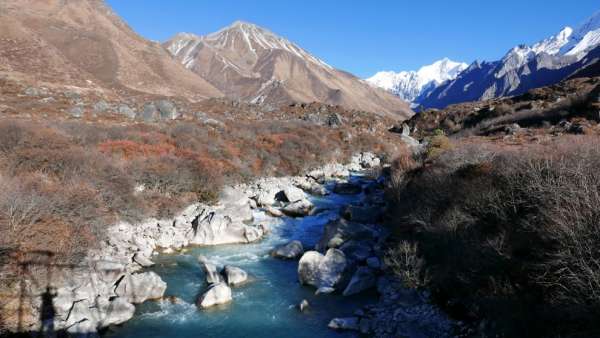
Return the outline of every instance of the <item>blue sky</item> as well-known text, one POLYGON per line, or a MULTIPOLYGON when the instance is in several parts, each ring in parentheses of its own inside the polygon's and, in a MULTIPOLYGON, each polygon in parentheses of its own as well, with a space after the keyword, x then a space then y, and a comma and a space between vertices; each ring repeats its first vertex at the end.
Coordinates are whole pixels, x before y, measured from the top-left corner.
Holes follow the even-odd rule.
POLYGON ((522 43, 533 43, 557 32, 566 25, 575 26, 600 9, 599 0, 557 1, 527 0, 479 1, 469 0, 457 1, 343 0, 260 0, 106 0, 116 12, 124 18, 131 27, 144 37, 154 40, 163 41, 179 32, 190 32, 202 35, 219 30, 237 20, 253 22, 289 39, 334 66, 365 78, 380 70, 413 70, 443 57, 469 63, 476 59, 483 60, 494 60, 500 58, 509 48, 522 43))

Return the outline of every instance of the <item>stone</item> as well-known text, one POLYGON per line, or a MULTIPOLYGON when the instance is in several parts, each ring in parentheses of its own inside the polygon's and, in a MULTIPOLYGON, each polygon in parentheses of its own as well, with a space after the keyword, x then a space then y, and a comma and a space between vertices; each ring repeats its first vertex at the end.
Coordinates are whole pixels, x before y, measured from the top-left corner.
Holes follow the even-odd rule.
POLYGON ((336 330, 351 330, 358 331, 359 329, 359 319, 356 317, 347 317, 345 318, 335 318, 330 321, 328 325, 329 328, 336 330))
POLYGON ((337 194, 344 195, 351 195, 360 194, 362 191, 362 187, 359 185, 352 183, 336 183, 333 189, 333 192, 337 194))
POLYGON ((316 246, 316 250, 323 252, 329 248, 336 248, 341 246, 345 242, 354 238, 360 238, 358 239, 368 240, 376 238, 377 232, 371 228, 361 223, 351 222, 344 219, 339 219, 328 222, 325 226, 322 236, 316 246))
POLYGON ((154 122, 159 120, 160 114, 157 107, 156 106, 153 102, 149 102, 144 104, 143 110, 141 115, 141 119, 146 122, 154 122))
POLYGON ((103 113, 110 109, 110 106, 106 101, 102 100, 97 102, 93 105, 93 109, 94 113, 103 113))
POLYGON ((221 276, 218 271, 217 266, 209 262, 207 258, 201 255, 197 257, 197 259, 201 265, 202 268, 205 274, 206 282, 209 284, 215 284, 219 283, 223 281, 221 276))
POLYGON ((288 186, 282 190, 283 196, 285 196, 285 198, 284 202, 294 202, 302 200, 306 200, 306 195, 303 190, 294 186, 288 186))
POLYGON ((374 272, 371 268, 362 266, 357 269, 353 275, 349 283, 343 292, 343 296, 348 296, 360 293, 376 286, 377 280, 374 272))
POLYGON ((371 256, 372 256, 373 252, 371 244, 366 241, 359 241, 354 239, 346 242, 338 248, 345 253, 346 257, 350 259, 358 262, 362 262, 371 256))
POLYGON ((143 255, 138 252, 133 257, 133 261, 145 268, 153 266, 155 263, 153 262, 147 257, 143 255))
POLYGON ((301 217, 309 215, 314 206, 308 199, 303 199, 290 203, 281 209, 284 214, 291 217, 301 217))
POLYGON ((125 298, 117 297, 110 301, 104 311, 102 311, 101 319, 99 323, 99 327, 106 327, 110 325, 118 325, 123 323, 127 321, 133 317, 135 310, 135 306, 124 299, 125 298))
POLYGON ((210 286, 204 294, 198 299, 197 304, 200 308, 208 308, 217 305, 224 304, 228 303, 232 301, 232 293, 231 289, 227 284, 223 283, 218 283, 210 286))
POLYGON ((126 274, 114 290, 116 294, 131 303, 141 303, 147 300, 162 298, 166 289, 167 285, 155 272, 145 272, 144 273, 130 274, 126 274))
POLYGON ((329 287, 323 286, 324 287, 320 287, 315 291, 315 295, 324 294, 329 294, 335 292, 335 290, 333 287, 329 287))
POLYGON ((173 120, 179 117, 179 115, 176 107, 174 103, 168 100, 160 100, 155 102, 155 105, 159 112, 161 121, 162 120, 173 120))
POLYGON ((84 108, 82 106, 76 105, 78 106, 74 106, 69 109, 69 115, 70 115, 75 118, 82 118, 85 112, 84 108))
POLYGON ((134 119, 136 118, 136 114, 135 111, 128 106, 124 104, 120 104, 117 109, 118 113, 130 119, 134 119))
POLYGON ((248 274, 242 269, 238 267, 228 265, 224 267, 223 273, 225 277, 225 279, 228 285, 233 286, 239 285, 244 283, 248 281, 248 274))
POLYGON ((299 305, 299 309, 302 313, 303 312, 308 309, 310 305, 309 306, 309 302, 305 299, 304 300, 303 299, 299 305))
POLYGON ((278 247, 271 252, 272 256, 277 258, 290 259, 295 259, 299 257, 304 253, 304 249, 302 244, 299 240, 295 240, 283 245, 278 247))
POLYGON ((211 211, 205 209, 192 224, 192 228, 187 235, 190 244, 195 245, 216 245, 225 244, 248 243, 256 241, 260 239, 265 235, 264 228, 245 224, 247 215, 251 216, 252 212, 248 204, 244 206, 234 206, 226 210, 215 210, 211 211))
POLYGON ((271 206, 267 205, 268 206, 264 206, 263 209, 266 213, 273 217, 283 217, 284 215, 284 213, 280 210, 271 206))
POLYGON ((325 255, 322 254, 316 251, 307 251, 300 259, 298 267, 298 275, 300 283, 306 285, 311 285, 318 288, 325 287, 335 287, 342 279, 344 270, 346 269, 347 262, 344 254, 341 250, 335 249, 329 249, 325 255))

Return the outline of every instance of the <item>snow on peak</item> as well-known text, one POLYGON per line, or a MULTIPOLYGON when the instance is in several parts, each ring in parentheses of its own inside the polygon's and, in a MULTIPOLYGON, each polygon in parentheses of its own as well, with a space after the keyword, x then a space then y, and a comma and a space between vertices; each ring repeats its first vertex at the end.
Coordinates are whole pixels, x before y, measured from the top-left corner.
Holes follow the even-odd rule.
POLYGON ((381 71, 366 80, 371 85, 382 88, 391 92, 407 101, 412 102, 421 94, 424 89, 429 89, 433 86, 437 87, 445 81, 454 79, 459 73, 469 66, 465 63, 455 62, 447 58, 444 58, 429 65, 423 66, 417 71, 403 71, 399 72, 387 71, 381 71))
POLYGON ((588 51, 597 46, 600 45, 600 11, 598 11, 575 29, 571 35, 568 42, 561 48, 560 53, 567 55, 574 55, 582 58, 588 51))
POLYGON ((323 61, 314 56, 294 43, 273 33, 267 29, 245 21, 235 21, 234 23, 214 33, 202 37, 203 42, 220 49, 234 49, 239 48, 235 41, 240 39, 245 43, 247 50, 251 53, 256 55, 260 51, 283 50, 293 54, 300 58, 318 65, 332 71, 333 68, 323 61))

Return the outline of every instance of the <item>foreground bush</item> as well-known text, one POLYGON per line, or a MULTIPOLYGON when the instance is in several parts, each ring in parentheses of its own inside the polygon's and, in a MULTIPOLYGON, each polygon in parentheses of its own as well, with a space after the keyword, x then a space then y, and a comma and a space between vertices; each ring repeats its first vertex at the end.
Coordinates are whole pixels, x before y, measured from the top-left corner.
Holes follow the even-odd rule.
POLYGON ((392 245, 389 256, 403 259, 389 261, 400 277, 412 286, 426 285, 432 288, 437 299, 457 315, 465 319, 491 318, 493 323, 484 326, 487 331, 509 337, 524 336, 596 336, 600 329, 597 318, 600 313, 600 189, 600 140, 591 137, 568 139, 556 144, 507 149, 492 145, 473 146, 463 145, 436 155, 435 159, 412 170, 397 170, 387 195, 392 207, 390 225, 399 243, 392 245))

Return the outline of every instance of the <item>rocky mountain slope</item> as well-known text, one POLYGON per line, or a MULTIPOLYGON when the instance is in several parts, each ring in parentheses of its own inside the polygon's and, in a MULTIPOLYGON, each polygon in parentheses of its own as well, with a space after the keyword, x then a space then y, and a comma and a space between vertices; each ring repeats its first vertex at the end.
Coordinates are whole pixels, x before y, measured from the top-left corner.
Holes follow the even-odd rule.
POLYGON ((442 108, 450 104, 469 101, 484 100, 497 97, 521 94, 532 88, 549 85, 565 79, 579 70, 594 63, 598 53, 595 49, 600 43, 600 13, 597 13, 576 29, 566 27, 557 34, 530 46, 520 45, 513 48, 500 60, 491 62, 474 62, 453 80, 445 83, 418 100, 418 103, 427 108, 442 108))
POLYGON ((316 101, 332 104, 337 104, 352 108, 403 118, 409 117, 412 113, 407 103, 385 91, 374 88, 349 73, 334 68, 295 44, 265 29, 249 23, 239 21, 217 32, 204 36, 185 33, 178 34, 162 45, 187 68, 206 79, 230 97, 257 103, 277 105, 292 102, 311 102, 316 101))
POLYGON ((447 58, 443 58, 430 65, 424 66, 417 71, 403 71, 399 72, 389 71, 382 71, 365 80, 374 86, 382 88, 389 91, 407 101, 413 102, 426 93, 434 89, 446 81, 455 79, 459 73, 468 67, 466 63, 455 62, 447 58))
POLYGON ((199 76, 190 72, 173 60, 160 44, 143 39, 132 30, 100 0, 80 1, 70 1, 50 0, 46 1, 26 0, 5 0, 0 3, 0 74, 38 85, 42 82, 48 85, 71 86, 98 90, 107 94, 132 91, 163 95, 178 95, 196 99, 222 96, 221 92, 199 76))

